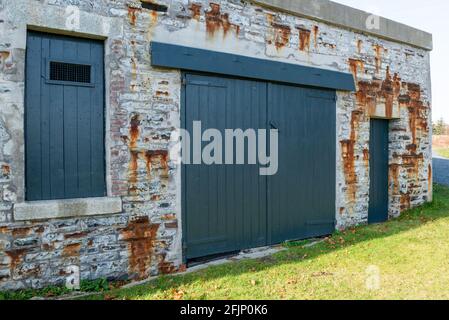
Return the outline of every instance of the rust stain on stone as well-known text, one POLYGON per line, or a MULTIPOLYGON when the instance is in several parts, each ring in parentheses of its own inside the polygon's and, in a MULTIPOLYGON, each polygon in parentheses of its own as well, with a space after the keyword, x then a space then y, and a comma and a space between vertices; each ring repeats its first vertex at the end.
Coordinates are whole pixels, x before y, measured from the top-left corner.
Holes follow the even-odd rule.
POLYGON ((130 122, 129 137, 130 159, 128 171, 128 178, 129 186, 128 188, 129 194, 134 194, 137 190, 136 186, 138 173, 138 164, 139 152, 135 150, 137 146, 137 142, 140 135, 140 120, 139 115, 133 115, 130 122))
POLYGON ((10 52, 8 51, 0 51, 0 65, 4 63, 10 56, 10 52))
POLYGON ((278 24, 279 23, 272 22, 271 24, 273 31, 273 41, 269 41, 268 43, 272 45, 274 41, 274 46, 275 46, 277 50, 279 50, 289 44, 290 40, 291 29, 290 26, 278 24))
POLYGON ((389 178, 390 180, 393 184, 393 194, 398 194, 400 185, 399 186, 399 181, 400 165, 398 164, 391 164, 389 167, 389 178))
POLYGON ((409 194, 401 194, 400 203, 400 207, 401 211, 410 209, 411 207, 411 198, 409 194))
POLYGON ((13 237, 21 237, 29 235, 32 231, 32 227, 22 227, 20 228, 16 228, 12 229, 12 233, 13 237))
POLYGON ((155 94, 157 94, 155 95, 159 97, 161 96, 168 97, 170 95, 168 91, 165 91, 157 90, 155 94))
POLYGON ((359 125, 362 119, 361 119, 364 115, 364 114, 363 110, 353 110, 351 116, 351 134, 350 139, 353 141, 357 141, 358 137, 358 135, 359 125))
POLYGON ((138 279, 143 279, 149 276, 152 258, 156 241, 159 224, 152 224, 148 217, 140 217, 129 222, 128 226, 121 231, 121 238, 128 243, 129 261, 129 272, 134 275, 138 279))
POLYGON ((341 141, 342 155, 347 192, 348 199, 351 201, 355 201, 356 198, 357 186, 356 186, 358 178, 355 169, 355 162, 356 158, 355 151, 355 146, 357 142, 358 136, 359 125, 361 120, 364 115, 363 110, 356 110, 351 113, 351 123, 350 121, 351 128, 350 139, 341 141))
POLYGON ((310 43, 311 31, 307 29, 302 28, 298 28, 299 32, 299 50, 302 51, 307 51, 307 53, 310 49, 310 43))
POLYGON ((81 244, 80 243, 76 243, 74 244, 70 244, 64 247, 63 252, 63 257, 75 257, 79 256, 81 248, 81 244))
POLYGON ((388 118, 392 118, 393 114, 393 108, 394 100, 397 100, 400 94, 401 86, 401 80, 397 74, 395 74, 393 79, 391 76, 389 67, 387 67, 386 78, 382 83, 381 89, 381 93, 385 101, 385 116, 388 118))
POLYGON ((427 133, 429 130, 428 123, 426 115, 427 114, 428 106, 425 106, 421 99, 421 89, 419 85, 407 83, 408 90, 407 94, 400 97, 400 103, 406 106, 408 110, 409 116, 409 124, 413 142, 415 144, 417 143, 418 133, 427 133))
POLYGON ((369 150, 365 148, 363 151, 363 159, 366 167, 369 167, 369 163, 370 157, 369 150))
POLYGON ((168 151, 166 150, 150 150, 145 153, 145 155, 146 159, 151 163, 155 158, 159 158, 163 169, 168 169, 168 151))
POLYGON ((13 250, 5 251, 5 254, 11 259, 10 264, 10 269, 12 273, 22 262, 23 258, 27 251, 26 249, 17 249, 13 250))
POLYGON ((140 120, 139 115, 134 115, 131 117, 129 134, 130 140, 129 145, 130 149, 134 149, 136 147, 138 138, 139 138, 140 132, 140 120))
POLYGON ((176 268, 172 262, 167 262, 166 259, 166 255, 164 254, 161 259, 161 260, 158 264, 158 269, 161 274, 166 274, 164 275, 171 274, 178 272, 178 268, 176 268))
POLYGON ((164 224, 167 229, 178 229, 178 222, 176 219, 175 221, 169 222, 168 222, 164 224))
POLYGON ((3 177, 8 177, 10 175, 11 171, 10 166, 5 164, 1 166, 2 172, 3 177))
POLYGON ((45 243, 43 244, 42 245, 42 249, 45 251, 51 251, 55 249, 55 248, 54 244, 51 244, 45 243))
POLYGON ((35 266, 35 267, 28 269, 24 269, 18 270, 17 274, 22 277, 36 277, 40 275, 41 270, 40 266, 35 266))
POLYGON ((150 16, 151 14, 151 21, 154 26, 155 22, 156 24, 158 20, 158 12, 156 11, 151 11, 150 16))
POLYGON ((230 23, 229 18, 229 13, 221 13, 221 9, 219 4, 214 3, 210 3, 210 10, 205 13, 206 19, 206 29, 209 36, 213 37, 218 30, 223 29, 223 37, 226 37, 230 29, 233 28, 238 36, 241 28, 237 25, 230 23))
MULTIPOLYGON (((400 103, 401 90, 402 86, 401 79, 396 72, 392 78, 389 67, 387 67, 385 79, 383 81, 377 79, 370 81, 366 81, 362 80, 360 81, 356 78, 357 85, 356 100, 359 107, 367 112, 369 116, 379 116, 391 119, 394 115, 394 106, 399 107, 400 103), (383 106, 385 109, 378 109, 378 106, 383 106)), ((360 68, 358 60, 349 59, 350 68, 353 73, 356 74, 360 68)))
POLYGON ((419 176, 419 169, 421 166, 424 159, 424 157, 422 153, 418 154, 406 154, 401 156, 403 164, 403 167, 406 168, 409 178, 414 180, 418 180, 419 176))
POLYGON ((198 21, 199 21, 200 17, 201 17, 201 13, 202 5, 200 4, 192 3, 189 8, 189 9, 192 13, 192 18, 198 21))
POLYGON ((150 22, 148 26, 147 34, 146 35, 146 39, 147 41, 151 41, 153 37, 154 33, 154 30, 157 24, 158 20, 158 12, 153 10, 150 13, 150 22))
POLYGON ((342 154, 346 184, 347 186, 347 193, 349 200, 354 201, 356 196, 356 189, 357 177, 355 172, 354 149, 355 145, 355 141, 349 140, 341 140, 342 154))
POLYGON ((127 135, 123 135, 120 137, 123 142, 128 145, 129 141, 129 137, 127 135))
POLYGON ((131 25, 135 26, 136 24, 137 19, 137 15, 136 15, 139 10, 140 12, 140 9, 129 7, 128 8, 128 18, 131 25))
POLYGON ((133 151, 130 152, 131 159, 129 165, 129 176, 128 180, 129 184, 129 190, 130 194, 134 194, 136 190, 136 186, 135 185, 137 182, 138 168, 138 164, 139 152, 133 151))
POLYGON ((374 45, 373 47, 375 52, 375 57, 376 73, 379 73, 382 65, 382 56, 384 49, 382 46, 378 45, 374 45))
POLYGON ((361 54, 363 45, 363 41, 359 39, 357 42, 357 50, 359 54, 361 54))
POLYGON ((155 166, 159 165, 159 166, 163 171, 162 175, 161 173, 161 178, 168 178, 168 171, 169 167, 168 166, 168 162, 169 154, 167 150, 147 150, 144 155, 146 160, 146 162, 147 174, 149 178, 151 178, 152 168, 155 166))
POLYGON ((354 59, 349 59, 348 64, 349 64, 349 68, 354 77, 354 78, 357 83, 358 79, 358 75, 364 72, 365 68, 364 66, 364 62, 362 60, 354 59))
POLYGON ((319 28, 318 26, 314 26, 313 30, 314 38, 314 47, 317 48, 318 46, 318 42, 319 28))
POLYGON ((64 236, 64 239, 78 239, 86 237, 89 234, 86 232, 78 232, 74 233, 66 234, 64 236))
POLYGON ((163 219, 161 220, 167 221, 174 220, 176 219, 176 215, 172 213, 168 214, 166 214, 161 217, 163 219))
POLYGON ((406 146, 406 150, 410 152, 412 154, 416 153, 417 151, 417 145, 415 144, 410 144, 406 146))

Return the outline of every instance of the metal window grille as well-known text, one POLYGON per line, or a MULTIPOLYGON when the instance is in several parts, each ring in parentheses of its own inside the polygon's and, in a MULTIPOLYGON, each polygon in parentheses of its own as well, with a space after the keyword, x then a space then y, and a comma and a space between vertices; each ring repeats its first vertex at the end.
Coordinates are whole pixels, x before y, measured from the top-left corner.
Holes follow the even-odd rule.
POLYGON ((60 81, 82 83, 91 83, 91 66, 89 65, 76 64, 70 63, 50 61, 50 80, 55 81, 60 81))

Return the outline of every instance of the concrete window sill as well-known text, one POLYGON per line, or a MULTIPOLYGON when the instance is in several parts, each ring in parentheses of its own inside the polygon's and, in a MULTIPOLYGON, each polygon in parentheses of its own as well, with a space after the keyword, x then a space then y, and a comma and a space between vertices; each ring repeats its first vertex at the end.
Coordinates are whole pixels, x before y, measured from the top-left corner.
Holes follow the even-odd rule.
POLYGON ((77 217, 117 214, 122 212, 122 202, 121 198, 115 197, 105 197, 101 198, 93 198, 77 199, 61 200, 39 201, 28 202, 16 204, 14 207, 14 219, 17 221, 27 221, 68 218, 77 217))

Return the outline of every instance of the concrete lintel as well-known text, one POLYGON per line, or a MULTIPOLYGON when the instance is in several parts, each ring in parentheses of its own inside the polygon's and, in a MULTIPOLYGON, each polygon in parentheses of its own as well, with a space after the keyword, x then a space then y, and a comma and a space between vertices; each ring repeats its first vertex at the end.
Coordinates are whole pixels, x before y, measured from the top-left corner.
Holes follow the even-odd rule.
POLYGON ((115 214, 122 212, 122 200, 118 197, 106 197, 102 198, 93 198, 77 199, 61 200, 39 201, 19 203, 14 206, 14 217, 15 221, 28 221, 54 219, 89 216, 115 214))
POLYGON ((281 10, 296 15, 320 21, 341 27, 380 37, 385 39, 407 44, 430 51, 433 49, 433 43, 432 34, 414 28, 379 16, 379 28, 372 28, 367 22, 373 15, 370 13, 347 6, 326 0, 253 0, 254 3, 274 9, 281 10))
POLYGON ((10 42, 13 48, 26 49, 26 35, 27 29, 83 37, 103 40, 109 38, 122 37, 124 27, 122 18, 104 16, 81 10, 76 6, 70 6, 64 7, 52 5, 43 2, 24 0, 5 0, 6 3, 3 14, 9 18, 8 22, 11 26, 12 31, 5 35, 6 37, 5 41, 10 42))

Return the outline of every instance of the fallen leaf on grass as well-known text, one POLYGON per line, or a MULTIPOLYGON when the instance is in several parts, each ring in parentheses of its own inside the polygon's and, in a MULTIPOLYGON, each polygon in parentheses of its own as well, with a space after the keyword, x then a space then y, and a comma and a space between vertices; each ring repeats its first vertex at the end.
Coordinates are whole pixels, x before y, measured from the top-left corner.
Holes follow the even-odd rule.
POLYGON ((173 299, 176 300, 182 300, 185 294, 185 292, 181 290, 173 290, 173 299))

